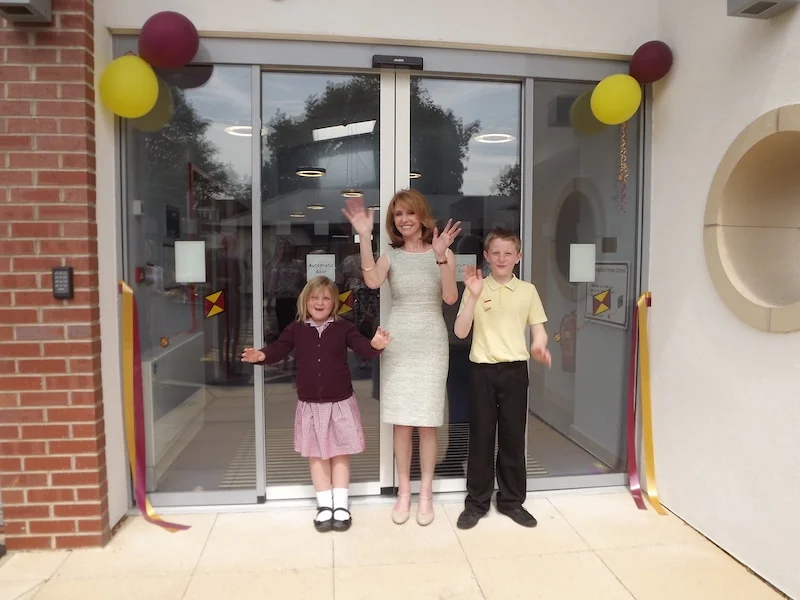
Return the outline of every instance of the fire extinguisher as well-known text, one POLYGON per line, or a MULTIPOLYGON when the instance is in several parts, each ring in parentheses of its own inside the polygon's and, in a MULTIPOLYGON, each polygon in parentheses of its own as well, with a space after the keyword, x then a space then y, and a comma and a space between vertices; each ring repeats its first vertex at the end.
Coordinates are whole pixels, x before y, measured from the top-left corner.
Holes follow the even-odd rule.
POLYGON ((562 359, 561 363, 563 371, 575 373, 576 355, 577 329, 577 321, 576 310, 565 316, 562 320, 560 325, 559 338, 562 359))

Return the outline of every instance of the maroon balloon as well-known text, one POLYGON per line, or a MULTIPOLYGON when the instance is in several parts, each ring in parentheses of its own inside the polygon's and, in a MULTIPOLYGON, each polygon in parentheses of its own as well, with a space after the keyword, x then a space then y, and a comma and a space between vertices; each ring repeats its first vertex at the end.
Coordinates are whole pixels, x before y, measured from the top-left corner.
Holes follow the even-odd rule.
POLYGON ((171 11, 164 11, 151 16, 144 24, 138 40, 139 56, 153 67, 172 69, 183 67, 195 57, 199 47, 199 36, 197 30, 192 22, 182 14, 171 11))
POLYGON ((673 55, 671 50, 668 45, 660 41, 649 41, 638 48, 634 54, 629 67, 629 74, 641 84, 648 84, 659 80, 665 76, 671 68, 673 63, 673 55))
POLYGON ((170 84, 181 89, 192 89, 200 87, 208 82, 213 73, 213 65, 199 65, 191 64, 178 69, 155 69, 157 75, 170 84))

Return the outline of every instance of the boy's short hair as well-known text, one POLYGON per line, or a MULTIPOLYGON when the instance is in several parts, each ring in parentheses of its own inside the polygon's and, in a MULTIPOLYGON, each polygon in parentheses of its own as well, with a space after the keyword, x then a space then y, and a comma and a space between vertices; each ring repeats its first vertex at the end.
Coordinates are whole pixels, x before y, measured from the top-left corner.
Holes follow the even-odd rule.
POLYGON ((487 236, 484 245, 484 250, 487 251, 493 241, 497 239, 512 242, 515 244, 517 252, 521 252, 521 239, 514 231, 499 227, 492 230, 487 236))

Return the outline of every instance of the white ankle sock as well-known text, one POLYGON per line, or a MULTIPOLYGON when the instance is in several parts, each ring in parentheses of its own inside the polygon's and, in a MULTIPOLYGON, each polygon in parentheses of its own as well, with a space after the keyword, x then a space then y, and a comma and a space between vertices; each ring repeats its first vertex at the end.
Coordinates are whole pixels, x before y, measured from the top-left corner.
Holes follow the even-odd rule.
POLYGON ((348 509, 348 488, 334 488, 332 491, 333 500, 334 516, 335 520, 345 521, 350 518, 349 514, 343 510, 338 509, 348 509))
POLYGON ((316 519, 319 522, 326 521, 330 519, 332 515, 333 499, 333 494, 331 490, 325 490, 327 491, 317 492, 317 502, 318 508, 325 508, 329 510, 320 511, 316 519))

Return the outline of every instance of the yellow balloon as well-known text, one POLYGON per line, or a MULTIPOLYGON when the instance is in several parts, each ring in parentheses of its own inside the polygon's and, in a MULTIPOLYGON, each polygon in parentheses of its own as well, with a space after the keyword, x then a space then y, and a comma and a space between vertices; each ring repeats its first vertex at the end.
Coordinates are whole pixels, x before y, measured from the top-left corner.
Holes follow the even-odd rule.
POLYGON ((172 118, 174 109, 173 98, 169 87, 163 80, 159 79, 159 92, 157 101, 154 107, 145 115, 137 119, 131 121, 132 125, 137 129, 143 132, 154 132, 163 128, 172 118))
POLYGON ((100 96, 105 106, 119 116, 131 119, 142 117, 152 110, 156 103, 159 93, 158 80, 153 70, 147 62, 137 56, 126 55, 116 59, 109 64, 101 76, 99 84, 100 96))
POLYGON ((605 78, 595 87, 591 97, 591 109, 594 115, 599 121, 608 125, 618 125, 630 119, 640 107, 642 99, 642 90, 640 85, 632 76, 625 74, 616 74, 605 78))
POLYGON ((592 91, 590 90, 580 95, 571 106, 570 113, 570 118, 573 129, 579 134, 585 136, 591 136, 600 133, 608 128, 608 125, 600 122, 593 114, 590 106, 592 91))

